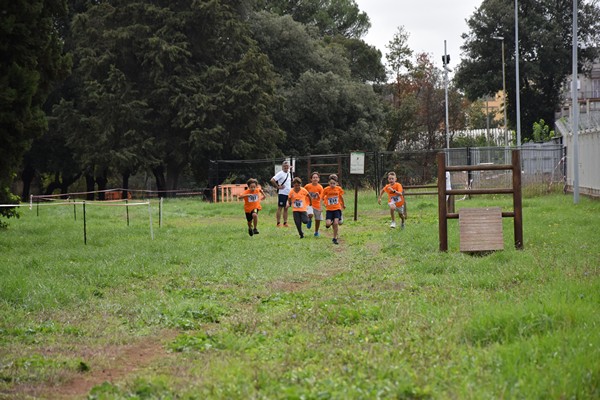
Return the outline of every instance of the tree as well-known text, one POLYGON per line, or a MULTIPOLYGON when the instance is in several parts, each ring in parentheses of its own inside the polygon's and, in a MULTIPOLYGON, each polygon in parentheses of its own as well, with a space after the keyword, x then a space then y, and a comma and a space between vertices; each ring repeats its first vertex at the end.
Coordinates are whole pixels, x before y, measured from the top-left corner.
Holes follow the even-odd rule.
MULTIPOLYGON (((387 120, 387 151, 394 151, 401 147, 406 150, 434 149, 443 147, 445 124, 445 90, 441 71, 434 66, 428 53, 420 53, 413 59, 413 53, 407 43, 409 35, 403 27, 399 27, 388 45, 389 51, 386 55, 391 74, 394 78, 394 82, 390 84, 383 94, 390 93, 392 109, 387 120)), ((455 128, 460 128, 464 123, 462 115, 462 99, 455 89, 449 87, 449 114, 454 115, 452 121, 455 128)))
POLYGON ((369 45, 362 40, 351 38, 346 38, 338 34, 329 41, 339 45, 344 50, 345 56, 349 62, 350 72, 352 77, 364 83, 368 82, 372 82, 376 83, 385 81, 386 77, 385 67, 381 62, 382 54, 377 48, 369 45))
POLYGON ((288 139, 283 148, 286 153, 294 155, 341 153, 359 149, 379 149, 383 144, 380 128, 383 118, 382 107, 379 99, 370 86, 353 81, 346 80, 332 72, 320 73, 310 71, 303 74, 295 86, 286 97, 285 115, 286 119, 280 124, 288 134, 288 139))
MULTIPOLYGON (((518 4, 519 8, 519 59, 521 111, 522 126, 532 127, 534 122, 539 120, 554 121, 554 111, 560 103, 560 93, 566 78, 571 73, 572 21, 572 0, 520 0, 518 4)), ((500 42, 493 37, 504 36, 506 60, 507 111, 510 126, 514 129, 516 125, 515 69, 510 67, 514 62, 514 2, 505 0, 485 0, 468 21, 470 32, 462 35, 466 42, 462 47, 467 57, 459 65, 455 77, 457 86, 463 89, 471 100, 494 93, 502 88, 502 71, 500 42)), ((581 68, 597 56, 600 33, 600 10, 596 0, 588 2, 579 1, 578 26, 579 60, 581 68)), ((523 133, 523 141, 531 138, 532 132, 528 130, 523 133)))
MULTIPOLYGON (((22 160, 24 154, 30 146, 33 139, 41 135, 46 128, 47 122, 42 107, 53 83, 66 74, 69 68, 69 59, 61 53, 61 42, 56 27, 57 18, 66 13, 66 2, 62 0, 14 0, 3 4, 0 20, 0 113, 0 139, 3 144, 0 150, 0 203, 14 202, 19 199, 11 193, 10 187, 22 160)), ((0 216, 10 217, 16 215, 15 209, 1 208, 0 216)))
POLYGON ((554 130, 551 130, 550 126, 546 124, 543 119, 538 122, 535 122, 533 126, 532 142, 544 142, 549 141, 553 138, 555 133, 554 130))
POLYGON ((279 15, 289 15, 296 21, 310 28, 315 29, 319 36, 323 38, 327 36, 332 37, 339 35, 349 38, 359 39, 365 35, 371 26, 369 19, 366 13, 360 11, 358 6, 354 0, 258 0, 258 7, 271 13, 279 15))
POLYGON ((248 157, 258 152, 273 154, 282 135, 271 116, 277 100, 275 92, 275 78, 267 58, 259 52, 247 26, 250 1, 227 1, 199 2, 190 0, 178 1, 132 1, 117 0, 96 2, 73 19, 73 30, 75 65, 71 88, 55 110, 61 128, 68 127, 70 133, 67 143, 75 152, 85 174, 89 186, 97 183, 100 190, 114 173, 121 174, 125 189, 129 175, 143 168, 154 173, 159 191, 176 190, 180 176, 193 162, 199 179, 206 176, 204 170, 210 158, 231 157, 248 157))

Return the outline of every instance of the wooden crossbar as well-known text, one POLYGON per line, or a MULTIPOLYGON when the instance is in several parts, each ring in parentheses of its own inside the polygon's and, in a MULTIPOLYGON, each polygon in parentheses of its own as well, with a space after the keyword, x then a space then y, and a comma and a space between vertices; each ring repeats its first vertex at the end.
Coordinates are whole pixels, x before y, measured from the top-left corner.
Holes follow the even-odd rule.
POLYGON ((460 244, 460 252, 479 252, 499 250, 503 250, 504 244, 502 226, 502 211, 500 207, 492 207, 488 208, 463 208, 459 210, 460 244))
MULTIPOLYGON (((512 161, 510 165, 495 165, 491 164, 479 165, 447 166, 445 153, 441 152, 437 154, 438 174, 438 203, 439 245, 440 251, 448 251, 448 219, 457 218, 461 221, 462 217, 460 213, 449 212, 446 202, 446 195, 465 194, 512 194, 513 200, 513 212, 495 212, 494 224, 501 224, 501 217, 513 217, 515 249, 523 249, 523 217, 522 212, 521 173, 520 150, 512 150, 512 161), (451 171, 486 171, 489 170, 512 170, 512 188, 474 189, 466 189, 460 190, 446 189, 446 172, 451 171)), ((484 222, 467 222, 467 227, 472 226, 474 230, 473 240, 477 240, 482 232, 490 231, 492 222, 491 217, 482 217, 484 222)), ((463 240, 461 235, 461 251, 463 251, 463 240)))

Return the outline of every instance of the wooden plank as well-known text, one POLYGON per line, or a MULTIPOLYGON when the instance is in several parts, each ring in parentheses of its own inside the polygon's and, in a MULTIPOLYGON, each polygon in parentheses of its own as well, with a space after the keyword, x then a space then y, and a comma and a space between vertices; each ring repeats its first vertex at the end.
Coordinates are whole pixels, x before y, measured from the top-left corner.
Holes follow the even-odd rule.
POLYGON ((502 227, 502 211, 500 207, 492 207, 488 208, 464 208, 459 210, 460 244, 460 252, 478 252, 485 251, 502 250, 504 246, 502 227))

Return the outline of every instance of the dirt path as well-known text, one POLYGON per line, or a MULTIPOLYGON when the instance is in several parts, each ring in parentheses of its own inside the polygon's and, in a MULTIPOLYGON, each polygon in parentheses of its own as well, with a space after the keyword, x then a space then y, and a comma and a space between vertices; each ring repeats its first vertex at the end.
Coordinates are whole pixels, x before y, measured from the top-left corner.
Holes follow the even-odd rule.
POLYGON ((117 383, 129 375, 149 366, 155 361, 161 358, 174 356, 165 349, 166 342, 176 336, 177 332, 164 332, 159 336, 144 338, 132 344, 123 346, 112 346, 96 351, 93 358, 105 360, 97 364, 107 364, 107 367, 100 369, 91 364, 89 371, 78 373, 65 377, 65 383, 57 386, 45 385, 34 386, 28 385, 18 386, 7 398, 17 398, 30 397, 44 399, 84 399, 92 388, 105 382, 117 383))

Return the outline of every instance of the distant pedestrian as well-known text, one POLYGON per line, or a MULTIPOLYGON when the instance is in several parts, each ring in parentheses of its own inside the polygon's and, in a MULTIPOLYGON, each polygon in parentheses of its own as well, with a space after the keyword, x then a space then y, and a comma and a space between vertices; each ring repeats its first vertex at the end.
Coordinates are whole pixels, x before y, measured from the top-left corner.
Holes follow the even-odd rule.
POLYGON ((310 229, 312 225, 313 219, 315 224, 314 236, 319 237, 320 235, 319 230, 321 221, 324 220, 322 213, 321 206, 321 201, 320 197, 324 189, 322 185, 319 183, 320 179, 320 174, 316 171, 311 174, 311 183, 309 183, 304 187, 309 193, 311 200, 311 204, 308 210, 309 223, 307 224, 307 228, 310 229))
POLYGON ((311 202, 309 193, 306 189, 302 187, 302 182, 301 178, 297 177, 293 179, 293 187, 289 194, 288 198, 289 204, 293 210, 293 214, 294 222, 299 234, 300 238, 304 238, 304 234, 302 228, 302 224, 308 224, 310 220, 307 213, 307 209, 311 202))
POLYGON ((258 180, 252 178, 247 181, 248 188, 239 195, 239 198, 244 200, 244 209, 248 226, 248 234, 252 236, 260 233, 257 229, 258 219, 258 213, 262 208, 260 202, 266 198, 265 194, 262 189, 258 187, 258 180))
POLYGON ((329 185, 323 191, 321 198, 326 207, 326 228, 333 226, 333 237, 332 242, 337 245, 339 242, 339 221, 342 215, 342 210, 345 206, 343 197, 344 191, 338 184, 338 176, 335 174, 331 174, 328 181, 329 185))
POLYGON ((381 191, 378 198, 378 203, 381 204, 381 199, 384 193, 387 193, 388 197, 388 204, 392 220, 390 226, 392 228, 396 228, 395 212, 397 212, 401 219, 401 227, 403 230, 405 226, 406 212, 404 194, 402 185, 396 181, 397 177, 395 172, 388 172, 388 183, 381 191))
POLYGON ((291 184, 292 178, 290 169, 290 165, 288 161, 284 161, 282 164, 282 170, 272 177, 271 180, 272 185, 278 189, 278 206, 276 214, 277 227, 281 227, 281 218, 283 215, 283 227, 288 227, 289 226, 287 222, 288 218, 288 196, 291 189, 291 184))

